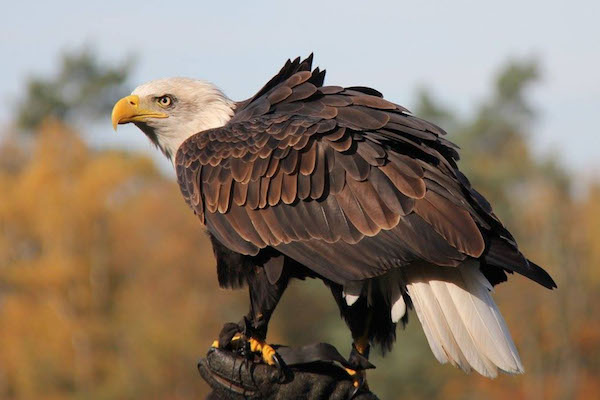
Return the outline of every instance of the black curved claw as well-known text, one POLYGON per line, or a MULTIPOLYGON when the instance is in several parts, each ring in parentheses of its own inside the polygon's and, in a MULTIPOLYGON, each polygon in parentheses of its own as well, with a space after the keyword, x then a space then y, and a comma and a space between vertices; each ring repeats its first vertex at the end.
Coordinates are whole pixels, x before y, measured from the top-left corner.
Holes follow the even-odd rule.
POLYGON ((357 386, 359 387, 355 387, 353 391, 350 394, 349 400, 355 399, 353 398, 360 392, 361 388, 361 386, 357 386))
POLYGON ((284 383, 287 381, 291 380, 291 372, 280 355, 276 352, 273 356, 273 360, 277 369, 278 374, 277 381, 279 383, 284 383))
POLYGON ((366 379, 365 375, 359 371, 357 371, 357 374, 353 376, 353 380, 357 381, 359 383, 358 384, 350 394, 349 400, 353 399, 356 396, 361 393, 365 392, 369 392, 369 390, 366 379))

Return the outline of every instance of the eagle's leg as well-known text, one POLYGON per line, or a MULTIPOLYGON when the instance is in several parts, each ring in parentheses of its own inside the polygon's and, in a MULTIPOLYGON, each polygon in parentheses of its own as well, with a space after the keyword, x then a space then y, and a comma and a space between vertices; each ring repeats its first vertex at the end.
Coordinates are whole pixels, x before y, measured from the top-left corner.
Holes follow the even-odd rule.
POLYGON ((290 277, 288 270, 284 266, 284 257, 278 252, 271 248, 262 249, 256 256, 249 256, 234 252, 217 240, 213 235, 209 235, 217 261, 217 273, 220 286, 224 288, 241 288, 245 283, 249 286, 250 304, 250 310, 240 323, 229 323, 225 324, 219 335, 219 339, 213 342, 212 347, 219 348, 232 347, 248 353, 257 352, 261 354, 265 362, 272 365, 275 352, 265 341, 269 321, 273 312, 288 284, 290 277))
POLYGON ((239 324, 225 324, 218 341, 213 342, 213 347, 226 347, 230 345, 241 350, 245 350, 249 353, 259 353, 264 362, 270 365, 275 365, 277 361, 276 351, 266 343, 266 339, 269 321, 279 301, 289 282, 289 275, 283 272, 273 284, 269 281, 265 268, 261 265, 253 264, 246 273, 246 280, 249 288, 250 304, 250 311, 239 324))
POLYGON ((250 310, 245 318, 246 324, 244 333, 248 340, 250 347, 250 351, 260 353, 264 362, 273 366, 276 362, 276 354, 274 349, 266 343, 268 324, 272 315, 288 284, 289 280, 287 274, 283 273, 275 283, 271 283, 268 278, 265 269, 261 266, 255 266, 252 273, 248 275, 248 280, 250 300, 250 310))
POLYGON ((355 388, 368 388, 365 369, 375 367, 368 362, 370 346, 370 338, 372 337, 373 319, 373 310, 368 305, 365 297, 360 297, 353 305, 348 305, 346 300, 343 295, 343 286, 329 282, 328 284, 341 312, 343 317, 351 331, 353 342, 352 349, 348 360, 352 368, 346 368, 346 370, 352 377, 355 388))
POLYGON ((346 369, 353 379, 353 383, 356 388, 363 388, 368 390, 368 386, 366 376, 366 370, 368 362, 370 347, 370 330, 373 310, 367 307, 363 315, 363 323, 355 325, 355 329, 351 328, 353 340, 352 350, 350 354, 349 361, 352 365, 356 365, 355 369, 346 369))

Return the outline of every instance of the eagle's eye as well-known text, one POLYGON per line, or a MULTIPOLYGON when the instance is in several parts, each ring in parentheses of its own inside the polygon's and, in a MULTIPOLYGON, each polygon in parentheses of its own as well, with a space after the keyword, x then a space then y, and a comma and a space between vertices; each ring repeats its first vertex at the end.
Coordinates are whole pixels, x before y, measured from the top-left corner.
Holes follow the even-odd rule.
POLYGON ((156 100, 159 106, 165 108, 169 107, 172 103, 172 99, 171 96, 167 95, 165 95, 157 98, 156 100))

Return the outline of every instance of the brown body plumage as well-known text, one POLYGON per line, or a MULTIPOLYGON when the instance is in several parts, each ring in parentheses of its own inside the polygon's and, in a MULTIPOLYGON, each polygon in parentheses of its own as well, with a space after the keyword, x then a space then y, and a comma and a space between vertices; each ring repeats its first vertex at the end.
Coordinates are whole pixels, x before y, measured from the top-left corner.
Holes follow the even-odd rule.
POLYGON ((504 270, 518 272, 547 287, 554 286, 549 276, 522 256, 513 238, 493 213, 487 201, 472 188, 455 164, 458 157, 456 146, 443 138, 445 132, 435 125, 411 115, 402 107, 384 100, 378 92, 367 88, 322 87, 325 72, 310 71, 310 60, 290 62, 252 99, 238 104, 234 117, 223 127, 196 134, 184 142, 177 153, 175 162, 178 178, 184 197, 213 235, 231 250, 247 255, 255 255, 268 245, 290 256, 339 284, 381 275, 391 268, 422 259, 438 265, 456 266, 468 257, 481 258, 496 269, 488 278, 493 284, 505 279, 504 270))

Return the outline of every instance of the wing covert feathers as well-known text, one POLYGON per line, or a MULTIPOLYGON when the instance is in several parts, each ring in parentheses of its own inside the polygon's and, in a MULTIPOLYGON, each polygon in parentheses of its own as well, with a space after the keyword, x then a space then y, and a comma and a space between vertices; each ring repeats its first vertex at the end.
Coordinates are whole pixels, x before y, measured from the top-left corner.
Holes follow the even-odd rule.
POLYGON ((184 142, 177 152, 175 162, 179 184, 185 199, 209 230, 227 247, 243 254, 252 255, 269 245, 338 283, 378 276, 391 269, 421 260, 440 265, 456 266, 469 257, 483 257, 496 273, 489 275, 492 285, 506 279, 505 270, 519 272, 548 287, 555 284, 542 269, 527 261, 518 250, 512 238, 493 213, 484 198, 474 190, 456 167, 456 147, 441 136, 446 133, 435 125, 410 115, 406 109, 388 101, 377 90, 361 87, 323 86, 324 72, 317 69, 311 72, 312 57, 290 61, 253 97, 237 104, 235 115, 225 126, 196 134, 184 142))

